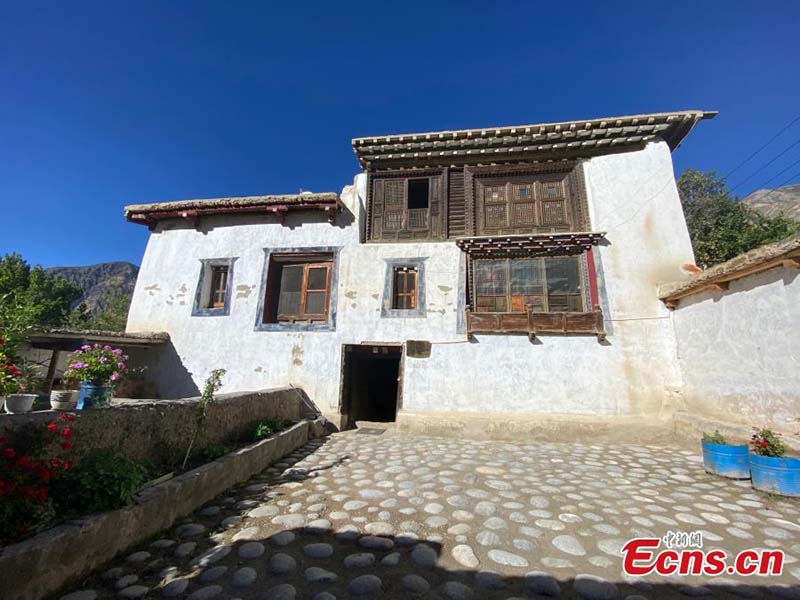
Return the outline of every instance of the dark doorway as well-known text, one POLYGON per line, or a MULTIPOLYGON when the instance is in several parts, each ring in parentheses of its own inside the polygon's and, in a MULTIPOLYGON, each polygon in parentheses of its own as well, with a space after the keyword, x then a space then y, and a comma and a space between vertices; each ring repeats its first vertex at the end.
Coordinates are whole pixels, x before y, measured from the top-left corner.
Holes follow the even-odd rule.
POLYGON ((357 421, 380 422, 395 422, 398 406, 399 388, 398 383, 402 350, 400 346, 356 345, 347 345, 344 350, 342 412, 347 415, 347 427, 353 427, 357 421))

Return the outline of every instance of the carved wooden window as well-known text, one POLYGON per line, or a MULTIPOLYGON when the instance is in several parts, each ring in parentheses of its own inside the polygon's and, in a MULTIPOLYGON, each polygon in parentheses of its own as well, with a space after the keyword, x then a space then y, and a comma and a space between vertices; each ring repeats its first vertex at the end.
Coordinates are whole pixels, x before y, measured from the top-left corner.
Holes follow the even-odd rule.
POLYGON ((481 177, 476 178, 475 190, 477 225, 477 234, 527 233, 532 232, 580 230, 580 226, 572 220, 576 212, 570 205, 566 175, 542 174, 544 175, 520 175, 481 177))
POLYGON ((583 285, 581 274, 581 258, 577 256, 560 257, 499 259, 477 259, 474 263, 475 312, 525 312, 528 305, 534 312, 581 312, 585 311, 583 285))
POLYGON ((226 298, 228 278, 228 266, 211 266, 211 282, 209 292, 209 297, 205 305, 208 308, 219 308, 224 307, 226 298))
POLYGON ((370 225, 369 240, 402 240, 425 239, 443 236, 442 221, 442 203, 441 198, 442 178, 438 176, 380 177, 373 181, 370 203, 370 225))
POLYGON ((301 257, 290 255, 274 255, 270 257, 269 278, 266 292, 264 322, 326 321, 328 317, 332 270, 332 257, 328 255, 308 255, 301 257))
POLYGON ((407 310, 417 309, 417 288, 418 272, 416 267, 399 266, 394 268, 393 278, 392 301, 392 309, 407 310))

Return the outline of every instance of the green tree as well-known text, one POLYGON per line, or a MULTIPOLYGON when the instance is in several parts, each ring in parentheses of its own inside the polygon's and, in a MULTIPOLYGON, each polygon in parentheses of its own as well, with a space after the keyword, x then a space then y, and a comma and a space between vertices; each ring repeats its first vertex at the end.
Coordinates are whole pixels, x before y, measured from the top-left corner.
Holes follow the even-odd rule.
POLYGON ((778 241, 799 230, 800 224, 782 216, 771 218, 762 215, 732 196, 725 181, 713 171, 705 173, 692 169, 686 169, 678 181, 678 187, 689 232, 698 265, 704 268, 723 262, 762 245, 778 241))
POLYGON ((56 327, 64 324, 69 316, 71 304, 81 296, 82 292, 79 286, 63 278, 50 275, 40 266, 31 267, 19 254, 13 253, 0 257, 0 307, 7 314, 14 313, 22 313, 32 326, 56 327))
POLYGON ((93 329, 111 331, 124 331, 126 326, 131 299, 130 295, 118 290, 114 290, 107 293, 102 300, 102 308, 94 317, 89 320, 89 328, 93 329))

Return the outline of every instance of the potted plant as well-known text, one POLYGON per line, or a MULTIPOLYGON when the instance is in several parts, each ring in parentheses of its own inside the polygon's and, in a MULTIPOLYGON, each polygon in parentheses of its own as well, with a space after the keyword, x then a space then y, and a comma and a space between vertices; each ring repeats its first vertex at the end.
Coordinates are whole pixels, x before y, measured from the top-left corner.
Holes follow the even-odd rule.
POLYGON ((750 468, 752 476, 752 486, 759 490, 780 495, 800 497, 800 458, 785 457, 786 449, 780 435, 769 429, 760 429, 755 432, 751 439, 750 468))
POLYGON ((52 410, 67 411, 75 410, 78 398, 78 392, 76 384, 67 380, 62 380, 61 384, 51 389, 50 400, 52 410))
POLYGON ((747 444, 730 444, 719 431, 715 429, 714 433, 709 434, 704 432, 701 442, 705 472, 733 479, 750 479, 750 471, 747 444))
POLYGON ((16 414, 30 412, 38 395, 31 392, 37 389, 40 381, 31 365, 19 359, 15 361, 0 349, 0 396, 4 396, 4 405, 7 413, 16 414))
POLYGON ((77 410, 88 408, 104 407, 110 404, 114 384, 124 373, 126 369, 125 363, 128 358, 121 350, 95 343, 94 345, 84 345, 73 353, 64 377, 68 381, 80 381, 80 390, 78 395, 77 410))

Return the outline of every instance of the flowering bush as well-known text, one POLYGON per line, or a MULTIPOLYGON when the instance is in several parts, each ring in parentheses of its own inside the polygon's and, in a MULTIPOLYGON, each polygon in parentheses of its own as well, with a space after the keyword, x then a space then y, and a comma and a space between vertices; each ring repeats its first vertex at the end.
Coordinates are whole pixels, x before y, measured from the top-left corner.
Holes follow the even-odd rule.
POLYGON ((17 393, 32 392, 37 388, 39 381, 34 368, 27 362, 16 356, 5 347, 5 340, 0 337, 0 396, 4 396, 17 393))
POLYGON ((751 437, 751 446, 754 453, 764 456, 773 457, 782 457, 785 453, 785 445, 780 439, 780 434, 768 429, 757 430, 751 437))
POLYGON ((73 430, 69 424, 76 419, 74 415, 67 413, 43 427, 37 427, 16 431, 13 445, 7 436, 0 436, 0 543, 7 543, 15 541, 46 526, 55 517, 50 494, 50 486, 63 472, 69 470, 74 464, 66 458, 73 446, 73 430))
POLYGON ((64 376, 65 380, 73 381, 90 382, 96 385, 105 385, 116 382, 126 371, 126 363, 128 356, 123 354, 122 349, 115 349, 108 345, 104 346, 96 343, 92 345, 85 345, 73 353, 64 376))

